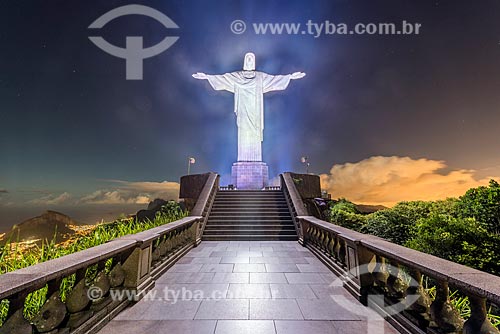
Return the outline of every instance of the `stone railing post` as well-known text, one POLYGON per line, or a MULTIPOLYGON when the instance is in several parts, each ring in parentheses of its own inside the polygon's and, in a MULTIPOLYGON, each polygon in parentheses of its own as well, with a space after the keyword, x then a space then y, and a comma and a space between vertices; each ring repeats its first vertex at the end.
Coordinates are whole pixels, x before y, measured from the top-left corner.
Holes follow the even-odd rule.
POLYGON ((309 242, 310 238, 308 232, 310 228, 308 221, 299 217, 298 218, 297 217, 300 229, 299 238, 298 242, 303 246, 304 246, 309 242))
POLYGON ((465 323, 463 329, 463 334, 496 334, 500 333, 500 331, 493 326, 487 317, 486 298, 480 297, 472 294, 468 295, 470 303, 471 313, 470 317, 465 323))
POLYGON ((406 295, 418 295, 419 297, 416 301, 409 304, 407 308, 407 312, 413 317, 415 322, 422 328, 428 328, 430 321, 430 311, 431 299, 429 295, 422 285, 423 278, 421 272, 416 269, 410 269, 410 275, 418 284, 417 286, 409 284, 406 295))
POLYGON ((368 303, 368 296, 371 291, 373 287, 374 281, 373 275, 368 271, 368 265, 374 260, 375 254, 371 251, 358 243, 357 246, 357 260, 359 264, 359 268, 362 269, 359 275, 359 301, 365 305, 369 304, 368 303))
POLYGON ((139 243, 137 246, 125 260, 122 267, 125 273, 124 288, 135 289, 137 296, 139 296, 148 291, 154 286, 154 282, 150 275, 152 258, 152 242, 150 241, 143 243, 139 243))
POLYGON ((439 280, 437 283, 436 288, 436 296, 434 301, 430 307, 430 313, 433 321, 434 321, 438 328, 447 333, 461 333, 464 322, 460 315, 458 311, 451 303, 449 299, 449 291, 448 282, 439 280))

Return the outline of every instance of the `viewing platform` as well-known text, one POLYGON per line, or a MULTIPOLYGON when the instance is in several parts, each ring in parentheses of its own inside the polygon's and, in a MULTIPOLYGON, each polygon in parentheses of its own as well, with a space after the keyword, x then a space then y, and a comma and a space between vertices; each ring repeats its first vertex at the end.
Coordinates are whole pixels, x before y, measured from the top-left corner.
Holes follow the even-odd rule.
MULTIPOLYGON (((198 247, 190 251, 157 280, 154 289, 138 303, 122 312, 101 330, 99 334, 155 333, 253 333, 257 334, 286 333, 313 333, 317 334, 338 333, 367 333, 368 319, 377 320, 384 325, 384 319, 364 306, 341 286, 332 286, 340 280, 310 251, 293 241, 260 242, 256 241, 203 241, 198 247)), ((398 333, 389 324, 385 323, 385 334, 398 333)))
POLYGON ((281 187, 248 193, 220 187, 217 173, 182 177, 180 194, 189 210, 191 216, 138 233, 114 239, 104 244, 8 273, 0 275, 0 302, 9 310, 0 329, 0 334, 21 334, 44 333, 52 334, 213 333, 288 333, 377 334, 384 333, 425 334, 430 333, 499 334, 487 317, 487 308, 500 305, 500 277, 407 248, 377 237, 356 232, 313 216, 316 212, 311 199, 320 196, 319 178, 313 175, 288 173, 281 174, 281 187), (43 293, 47 300, 28 321, 25 316, 24 309, 26 301, 32 292, 43 293), (465 320, 450 301, 450 290, 468 298, 471 313, 465 320), (429 288, 435 292, 431 298, 429 288))

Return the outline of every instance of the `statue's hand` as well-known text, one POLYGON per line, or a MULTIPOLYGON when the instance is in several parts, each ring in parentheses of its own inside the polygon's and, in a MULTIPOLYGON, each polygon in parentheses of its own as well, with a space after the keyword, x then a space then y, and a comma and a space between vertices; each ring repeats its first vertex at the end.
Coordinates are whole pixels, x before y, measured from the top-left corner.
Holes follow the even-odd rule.
POLYGON ((199 79, 207 79, 207 75, 205 73, 199 72, 197 73, 196 73, 192 75, 194 77, 192 78, 199 79))
POLYGON ((296 72, 292 74, 291 75, 291 79, 299 79, 303 78, 306 74, 303 72, 296 72))

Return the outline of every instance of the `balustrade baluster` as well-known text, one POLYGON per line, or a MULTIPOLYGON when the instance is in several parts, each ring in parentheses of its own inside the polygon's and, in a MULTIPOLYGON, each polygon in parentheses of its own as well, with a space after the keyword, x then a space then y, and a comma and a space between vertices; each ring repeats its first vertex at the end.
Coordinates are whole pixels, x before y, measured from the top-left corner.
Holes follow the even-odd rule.
POLYGON ((24 308, 24 302, 27 296, 27 291, 22 291, 22 292, 15 294, 8 298, 9 303, 7 317, 2 327, 0 327, 0 334, 10 334, 14 333, 19 334, 32 334, 34 330, 32 325, 29 321, 25 319, 23 312, 24 308))
POLYGON ((325 231, 321 229, 320 228, 319 245, 320 249, 322 253, 327 253, 327 250, 325 244, 327 243, 325 243, 327 235, 325 231))
POLYGON ((449 294, 448 282, 439 279, 436 286, 436 297, 430 307, 430 311, 431 317, 437 327, 442 331, 448 333, 461 333, 464 322, 456 308, 450 303, 449 294))
POLYGON ((470 318, 465 322, 463 329, 463 334, 499 334, 500 331, 493 326, 487 316, 486 298, 477 296, 473 294, 469 294, 468 296, 470 304, 471 312, 470 318))
POLYGON ((340 236, 339 238, 339 247, 338 251, 339 261, 341 264, 343 268, 347 268, 347 257, 346 253, 347 251, 345 242, 340 236))
POLYGON ((387 269, 385 258, 378 255, 376 255, 376 262, 375 267, 373 272, 374 274, 374 282, 377 287, 385 292, 387 289, 387 280, 389 277, 389 273, 387 269))
POLYGON ((334 258, 335 240, 335 236, 333 232, 330 232, 329 235, 329 239, 327 247, 328 251, 328 256, 331 260, 332 259, 334 258))
POLYGON ((50 281, 49 280, 47 294, 48 298, 42 307, 32 321, 38 332, 49 332, 55 329, 60 325, 61 325, 65 318, 67 313, 66 305, 61 301, 60 294, 59 290, 62 277, 60 277, 50 281))
POLYGON ((413 320, 419 327, 424 328, 428 328, 430 321, 430 311, 431 299, 429 295, 422 285, 423 278, 420 271, 415 269, 410 269, 410 273, 414 281, 418 285, 410 284, 407 290, 407 296, 413 296, 418 295, 418 300, 408 303, 406 311, 412 316, 413 320))
POLYGON ((401 272, 399 263, 395 262, 390 262, 390 269, 391 271, 389 276, 387 279, 388 296, 393 299, 402 300, 405 296, 408 288, 408 284, 401 278, 401 272))

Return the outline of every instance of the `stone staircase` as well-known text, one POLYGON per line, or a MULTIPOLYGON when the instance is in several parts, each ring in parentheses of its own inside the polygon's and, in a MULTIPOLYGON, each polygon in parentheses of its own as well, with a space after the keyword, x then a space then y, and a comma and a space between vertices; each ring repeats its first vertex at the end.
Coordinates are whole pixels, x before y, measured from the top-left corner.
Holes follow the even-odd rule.
POLYGON ((218 191, 203 234, 203 240, 297 240, 297 236, 291 215, 284 196, 283 192, 279 190, 267 190, 263 191, 259 190, 247 190, 243 191, 239 190, 230 190, 226 191, 218 191))

